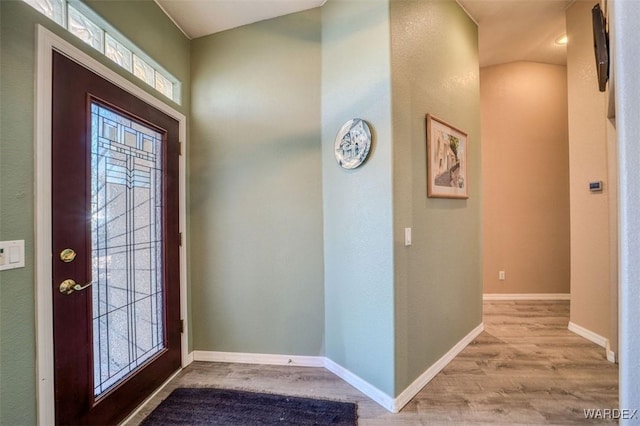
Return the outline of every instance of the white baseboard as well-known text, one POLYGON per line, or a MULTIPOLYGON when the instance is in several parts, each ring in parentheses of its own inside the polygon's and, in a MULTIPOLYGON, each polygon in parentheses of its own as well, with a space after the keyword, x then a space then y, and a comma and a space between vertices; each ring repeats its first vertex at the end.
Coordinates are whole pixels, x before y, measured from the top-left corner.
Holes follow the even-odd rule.
POLYGON ((305 356, 291 355, 269 354, 243 353, 209 351, 193 351, 193 361, 200 361, 234 363, 251 364, 276 365, 286 365, 312 367, 324 367, 324 357, 318 356, 305 356))
POLYGON ((323 367, 351 385, 388 410, 392 412, 393 404, 393 399, 366 381, 326 357, 280 355, 274 354, 239 353, 229 352, 202 351, 192 351, 194 361, 219 362, 249 364, 276 365, 301 366, 308 367, 323 367))
POLYGON ((616 363, 616 354, 611 348, 610 343, 607 339, 607 345, 605 349, 606 351, 606 357, 608 361, 612 363, 616 363))
POLYGON ((392 413, 397 413, 430 381, 447 365, 470 343, 484 330, 484 325, 480 324, 452 348, 434 364, 430 367, 410 385, 396 398, 390 396, 365 380, 328 358, 319 356, 300 356, 269 354, 242 353, 207 351, 193 351, 189 357, 194 361, 220 362, 252 364, 301 366, 310 367, 323 367, 343 380, 392 413))
POLYGON ((191 352, 187 354, 185 358, 183 358, 182 363, 182 367, 184 368, 190 364, 194 361, 194 354, 195 353, 191 352))
POLYGON ((568 325, 568 330, 604 348, 606 348, 608 344, 608 339, 589 330, 570 321, 568 325))
POLYGON ((504 294, 500 293, 496 294, 485 293, 483 296, 483 300, 488 301, 496 301, 519 300, 570 300, 570 294, 562 293, 535 293, 527 294, 529 293, 504 294))
POLYGON ((568 330, 598 345, 604 348, 606 352, 606 357, 609 362, 616 363, 616 356, 615 352, 611 350, 609 339, 606 338, 594 332, 576 324, 570 321, 568 325, 568 330))
POLYGON ((335 362, 326 357, 324 367, 331 372, 346 382, 389 411, 395 413, 394 408, 394 399, 376 387, 335 362))
POLYGON ((464 349, 479 335, 483 332, 484 328, 483 322, 461 340, 434 364, 431 366, 402 392, 399 396, 395 398, 392 412, 397 413, 408 403, 441 371, 464 349))

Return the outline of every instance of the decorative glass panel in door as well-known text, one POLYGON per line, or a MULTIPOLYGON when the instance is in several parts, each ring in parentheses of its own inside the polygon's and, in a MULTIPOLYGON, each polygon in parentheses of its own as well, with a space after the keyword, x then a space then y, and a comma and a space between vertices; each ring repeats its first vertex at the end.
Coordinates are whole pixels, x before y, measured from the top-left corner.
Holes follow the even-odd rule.
POLYGON ((56 424, 117 424, 121 421, 180 367, 181 355, 179 241, 179 142, 179 126, 176 120, 57 52, 53 52, 51 197, 52 207, 52 273, 56 424))
POLYGON ((164 348, 162 234, 162 135, 155 130, 93 101, 91 105, 91 212, 93 299, 94 391, 96 397, 107 391, 164 348))

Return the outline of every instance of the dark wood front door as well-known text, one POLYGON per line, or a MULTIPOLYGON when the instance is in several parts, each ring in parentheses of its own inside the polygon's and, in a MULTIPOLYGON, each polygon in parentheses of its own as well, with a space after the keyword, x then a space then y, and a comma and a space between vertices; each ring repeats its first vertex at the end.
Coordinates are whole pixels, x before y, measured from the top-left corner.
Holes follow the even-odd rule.
POLYGON ((53 52, 52 156, 52 249, 54 332, 56 424, 114 424, 121 420, 180 367, 179 257, 178 122, 59 53, 53 52))

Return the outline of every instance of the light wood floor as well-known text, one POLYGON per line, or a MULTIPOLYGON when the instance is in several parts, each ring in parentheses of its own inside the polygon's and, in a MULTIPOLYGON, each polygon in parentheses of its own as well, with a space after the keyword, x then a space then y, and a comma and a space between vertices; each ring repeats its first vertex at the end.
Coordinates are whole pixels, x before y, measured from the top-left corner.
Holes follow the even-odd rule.
POLYGON ((554 424, 563 425, 589 423, 584 414, 585 409, 618 408, 618 367, 606 360, 604 349, 568 331, 569 301, 493 301, 484 303, 485 331, 439 374, 398 414, 391 414, 331 373, 321 368, 249 365, 195 362, 184 370, 128 424, 136 425, 163 399, 176 387, 219 387, 357 402, 360 425, 519 424, 554 424))

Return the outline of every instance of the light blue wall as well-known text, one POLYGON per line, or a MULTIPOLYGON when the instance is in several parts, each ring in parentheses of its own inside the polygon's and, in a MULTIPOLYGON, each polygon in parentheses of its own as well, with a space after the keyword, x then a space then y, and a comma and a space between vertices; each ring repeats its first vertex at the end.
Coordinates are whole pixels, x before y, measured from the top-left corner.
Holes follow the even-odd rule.
POLYGON ((322 354, 324 319, 321 164, 320 147, 320 9, 315 9, 242 27, 194 40, 192 44, 192 82, 191 193, 191 217, 190 252, 192 292, 193 346, 194 350, 318 356, 322 354))
POLYGON ((394 395, 394 306, 392 188, 392 162, 389 4, 387 0, 358 1, 331 0, 322 7, 322 171, 324 215, 325 326, 326 356, 389 395, 394 395), (334 156, 334 139, 341 126, 351 118, 362 118, 372 125, 374 136, 373 146, 366 164, 350 171, 339 168, 334 156))
MULTIPOLYGON (((35 24, 40 23, 124 76, 139 84, 138 79, 120 69, 112 62, 94 51, 22 1, 2 1, 0 6, 0 240, 25 239, 25 268, 0 272, 0 425, 34 425, 36 418, 34 239, 34 138, 35 24)), ((109 9, 108 19, 112 25, 153 57, 156 61, 183 81, 184 86, 189 88, 189 42, 152 0, 130 2, 92 2, 99 13, 109 9), (125 22, 136 22, 136 31, 132 33, 130 25, 119 25, 125 22), (168 45, 172 50, 165 50, 168 45)), ((188 116, 188 94, 182 106, 173 105, 176 109, 188 116)), ((141 84, 142 89, 154 92, 149 86, 141 84)))
POLYGON ((464 337, 482 322, 481 204, 479 73, 477 27, 455 1, 435 0, 392 0, 390 9, 392 42, 391 46, 394 159, 394 204, 396 327, 396 391, 401 392, 464 337), (426 133, 425 116, 428 112, 468 133, 469 153, 469 199, 426 198, 426 133), (404 227, 412 228, 412 246, 404 247, 404 227))
MULTIPOLYGON (((632 1, 614 1, 612 5, 610 20, 613 65, 612 70, 612 77, 615 81, 615 118, 619 149, 620 242, 620 284, 619 377, 620 409, 632 411, 640 407, 640 333, 638 326, 640 319, 640 240, 640 217, 638 213, 640 206, 640 175, 638 168, 640 161, 640 122, 638 118, 640 111, 640 81, 636 75, 640 66, 640 46, 636 41, 640 19, 640 3, 632 1)), ((634 419, 621 420, 621 425, 638 425, 637 415, 634 419)), ((613 87, 610 81, 609 88, 613 87)))

